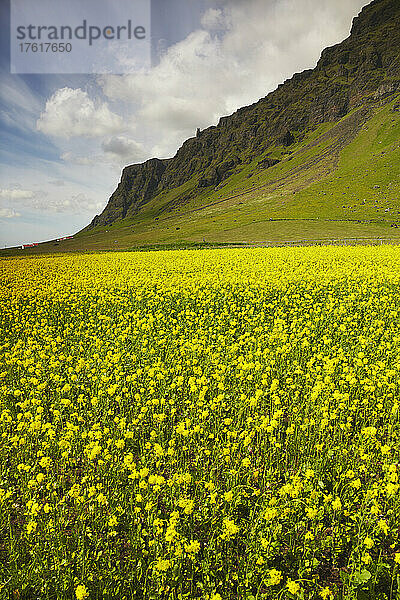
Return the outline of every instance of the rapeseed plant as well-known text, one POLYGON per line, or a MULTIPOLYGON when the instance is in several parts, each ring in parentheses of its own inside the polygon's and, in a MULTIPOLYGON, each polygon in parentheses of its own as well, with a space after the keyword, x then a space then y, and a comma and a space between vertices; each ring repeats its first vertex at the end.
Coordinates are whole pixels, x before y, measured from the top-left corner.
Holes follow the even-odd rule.
POLYGON ((399 513, 400 252, 396 247, 310 248, 104 254, 7 259, 0 262, 2 309, 0 351, 0 598, 87 599, 281 599, 393 600, 399 592, 400 537, 399 513))

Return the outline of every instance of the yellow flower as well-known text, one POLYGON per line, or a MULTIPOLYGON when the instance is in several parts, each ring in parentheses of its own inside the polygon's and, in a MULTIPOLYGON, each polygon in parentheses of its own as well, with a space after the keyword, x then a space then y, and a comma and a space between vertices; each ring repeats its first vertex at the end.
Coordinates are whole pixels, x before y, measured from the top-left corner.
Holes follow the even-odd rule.
POLYGON ((179 506, 184 509, 184 513, 188 515, 192 514, 192 513, 194 509, 194 500, 193 500, 186 498, 180 498, 178 502, 179 506))
POLYGON ((372 558, 370 554, 366 552, 361 557, 361 561, 365 564, 370 564, 372 562, 372 558))
POLYGON ((43 456, 45 457, 42 457, 39 463, 42 468, 49 468, 52 463, 52 459, 49 457, 43 456))
POLYGON ((89 597, 89 594, 85 586, 86 585, 78 585, 75 591, 75 593, 77 600, 83 600, 89 597))
POLYGON ((36 479, 39 484, 42 483, 45 478, 45 477, 44 473, 40 472, 36 475, 36 479))
POLYGON ((267 508, 264 513, 263 516, 264 519, 268 521, 271 520, 272 520, 278 515, 278 511, 276 509, 272 508, 267 508))
POLYGON ((361 481, 359 478, 352 480, 350 484, 352 488, 356 489, 360 489, 362 485, 361 482, 361 481))
POLYGON ((230 489, 230 491, 224 493, 224 497, 225 501, 230 502, 232 501, 233 497, 233 493, 230 489))
POLYGON ((326 587, 322 590, 321 590, 319 594, 323 599, 324 600, 328 599, 333 598, 333 594, 330 589, 329 587, 326 587))
POLYGON ((27 532, 29 536, 31 533, 36 531, 37 527, 37 523, 34 521, 30 521, 27 525, 27 532))
POLYGON ((282 575, 281 571, 274 569, 272 569, 267 571, 268 578, 266 582, 267 587, 268 586, 273 586, 279 584, 282 579, 282 575))
POLYGON ((156 568, 157 570, 162 572, 166 572, 171 566, 171 561, 167 559, 160 559, 157 561, 156 568))
POLYGON ((99 504, 104 505, 108 504, 108 503, 107 499, 103 493, 99 493, 97 497, 96 496, 96 500, 99 504))
POLYGON ((373 437, 375 436, 377 432, 377 428, 375 427, 365 427, 361 432, 363 435, 373 437))
POLYGON ((154 449, 155 453, 158 457, 162 457, 164 454, 164 450, 160 444, 156 443, 155 445, 154 443, 154 449))
POLYGON ((296 582, 289 579, 288 579, 287 583, 287 587, 290 593, 295 594, 297 594, 300 590, 301 589, 300 585, 296 582))
POLYGON ((200 549, 200 544, 198 541, 192 540, 192 541, 186 544, 185 545, 185 551, 189 553, 197 553, 200 549))
POLYGON ((333 509, 338 511, 341 510, 342 506, 342 505, 341 501, 339 497, 336 497, 332 502, 332 507, 333 509))
POLYGON ((386 535, 388 535, 389 529, 386 521, 382 519, 378 521, 378 528, 386 535))
POLYGON ((223 531, 222 536, 224 539, 228 539, 232 537, 238 533, 239 529, 239 528, 235 523, 234 521, 229 519, 230 518, 224 518, 223 521, 223 531))
POLYGON ((363 543, 365 545, 367 549, 371 549, 374 545, 374 541, 370 537, 366 536, 363 543))

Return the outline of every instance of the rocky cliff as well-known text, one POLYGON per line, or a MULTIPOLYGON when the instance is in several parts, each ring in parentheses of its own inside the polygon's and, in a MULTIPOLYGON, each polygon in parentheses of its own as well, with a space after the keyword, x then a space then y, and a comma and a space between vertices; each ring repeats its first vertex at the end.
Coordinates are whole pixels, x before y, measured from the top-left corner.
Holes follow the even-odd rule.
MULTIPOLYGON (((95 217, 88 227, 104 226, 124 218, 136 215, 144 205, 163 191, 174 189, 190 180, 189 195, 195 195, 205 188, 217 186, 262 153, 279 145, 289 147, 309 130, 323 123, 337 121, 358 106, 378 101, 400 90, 400 0, 374 0, 354 19, 350 36, 339 44, 324 50, 315 68, 296 74, 271 93, 254 104, 240 109, 230 116, 221 118, 218 125, 197 132, 197 136, 186 140, 174 157, 167 160, 151 159, 142 164, 128 166, 123 170, 121 180, 103 212, 95 217)), ((267 158, 261 167, 267 168, 277 162, 267 158)))

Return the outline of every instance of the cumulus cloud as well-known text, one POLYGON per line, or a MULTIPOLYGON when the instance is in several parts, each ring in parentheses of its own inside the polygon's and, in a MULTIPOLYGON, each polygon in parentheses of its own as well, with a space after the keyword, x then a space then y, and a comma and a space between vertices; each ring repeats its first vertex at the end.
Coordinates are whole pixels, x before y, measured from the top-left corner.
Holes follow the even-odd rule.
POLYGON ((61 160, 72 165, 88 167, 92 167, 100 164, 112 166, 122 166, 128 163, 141 161, 147 158, 143 145, 122 135, 104 139, 101 145, 101 152, 89 156, 76 154, 70 151, 65 152, 60 155, 61 160))
POLYGON ((73 212, 79 213, 83 211, 90 214, 93 214, 101 208, 103 207, 103 203, 95 200, 83 193, 79 193, 65 198, 57 205, 56 210, 58 212, 73 212))
POLYGON ((31 190, 15 188, 15 189, 9 188, 11 189, 0 189, 0 198, 3 205, 1 209, 3 213, 3 218, 12 218, 21 215, 13 209, 17 205, 19 210, 30 209, 43 208, 47 206, 47 197, 48 193, 42 190, 37 189, 35 190, 31 190))
POLYGON ((124 136, 114 136, 102 142, 102 150, 108 155, 117 159, 122 159, 125 161, 135 161, 143 159, 144 155, 143 145, 135 141, 124 136))
POLYGON ((84 193, 75 193, 67 192, 62 195, 58 194, 57 195, 49 193, 49 191, 42 191, 37 193, 35 197, 23 206, 28 210, 32 210, 40 212, 53 213, 70 214, 68 215, 87 213, 92 214, 102 207, 104 203, 98 201, 84 193))
POLYGON ((206 30, 211 31, 216 31, 226 29, 229 27, 230 22, 226 13, 222 9, 218 8, 209 8, 203 15, 201 20, 201 24, 206 30))
POLYGON ((22 200, 31 198, 34 196, 34 192, 29 190, 17 189, 0 189, 0 198, 8 200, 22 200))
MULTIPOLYGON (((83 212, 91 214, 102 208, 103 202, 93 198, 90 194, 80 193, 74 192, 73 188, 70 187, 61 193, 58 190, 55 194, 51 188, 45 189, 37 189, 33 191, 21 189, 0 189, 0 198, 3 205, 0 208, 0 219, 6 219, 15 218, 22 215, 15 210, 15 205, 18 204, 18 210, 25 211, 35 211, 53 213, 60 213, 79 214, 83 212)), ((59 180, 49 183, 59 189, 59 180)))
POLYGON ((151 155, 171 156, 185 139, 193 135, 198 127, 203 128, 217 123, 221 116, 234 112, 237 108, 255 102, 297 71, 314 66, 323 48, 339 41, 348 35, 352 18, 368 0, 290 0, 203 0, 205 8, 196 28, 185 39, 163 50, 159 63, 151 69, 138 71, 128 75, 105 75, 97 78, 102 94, 96 94, 93 87, 91 94, 80 88, 64 87, 57 90, 47 101, 45 109, 37 121, 37 129, 47 135, 66 140, 70 138, 89 138, 100 141, 103 159, 93 155, 92 149, 84 156, 64 147, 63 160, 78 165, 92 165, 103 160, 111 164, 143 160, 151 155), (128 136, 137 125, 134 141, 128 136))
POLYGON ((2 208, 0 206, 0 219, 10 219, 17 218, 21 216, 21 214, 12 209, 6 207, 2 208))
POLYGON ((282 0, 270 2, 263 0, 219 0, 203 14, 200 27, 180 42, 169 48, 161 57, 159 64, 148 71, 122 76, 104 76, 100 81, 105 95, 114 101, 130 102, 138 108, 137 119, 145 129, 157 133, 158 141, 153 150, 169 156, 185 138, 194 134, 197 127, 203 128, 217 122, 220 116, 231 113, 239 107, 257 101, 295 72, 314 66, 323 48, 340 41, 348 35, 352 17, 366 4, 366 0, 318 0, 282 0))
POLYGON ((121 136, 115 136, 103 142, 101 146, 105 152, 112 154, 124 157, 131 156, 138 156, 143 153, 143 149, 142 145, 124 136, 120 135, 121 136))
POLYGON ((46 103, 45 108, 37 122, 37 129, 47 135, 64 138, 78 137, 94 138, 112 134, 121 130, 123 126, 123 121, 121 117, 110 110, 107 103, 99 101, 95 102, 89 97, 88 93, 79 88, 75 89, 65 87, 56 91, 46 103))
POLYGON ((90 195, 83 193, 72 193, 68 191, 63 194, 52 194, 47 191, 43 192, 37 194, 33 201, 30 201, 26 208, 36 211, 52 213, 67 214, 71 215, 84 213, 93 214, 103 207, 103 203, 96 200, 90 195))

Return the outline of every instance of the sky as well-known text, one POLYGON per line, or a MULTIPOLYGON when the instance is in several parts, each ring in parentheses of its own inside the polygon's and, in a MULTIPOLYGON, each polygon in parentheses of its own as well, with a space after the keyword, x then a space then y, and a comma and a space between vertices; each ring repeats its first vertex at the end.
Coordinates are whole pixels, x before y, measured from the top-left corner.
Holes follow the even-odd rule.
MULTIPOLYGON (((19 75, 10 73, 9 28, 10 11, 9 0, 0 2, 0 15, 4 34, 0 39, 0 247, 42 241, 73 234, 87 225, 95 215, 101 212, 118 183, 124 166, 154 157, 163 158, 173 156, 184 140, 195 135, 196 129, 217 124, 220 117, 228 114, 263 97, 296 72, 314 67, 323 49, 341 41, 349 35, 352 20, 369 1, 363 0, 151 0, 151 65, 123 75, 73 75, 67 74, 19 75)), ((112 0, 98 0, 99 5, 112 0)))

